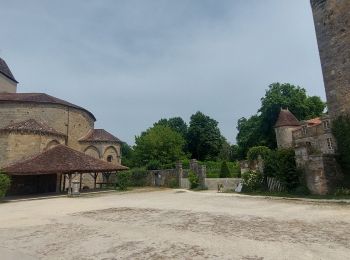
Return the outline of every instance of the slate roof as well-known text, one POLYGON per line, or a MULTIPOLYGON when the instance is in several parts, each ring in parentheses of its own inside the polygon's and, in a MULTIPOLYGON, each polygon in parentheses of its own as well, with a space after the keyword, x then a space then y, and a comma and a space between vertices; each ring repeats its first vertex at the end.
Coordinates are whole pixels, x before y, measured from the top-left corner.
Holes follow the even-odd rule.
POLYGON ((278 117, 277 121, 275 125, 275 127, 290 126, 299 126, 301 125, 297 118, 287 109, 281 109, 281 110, 278 117))
POLYGON ((84 142, 106 142, 121 143, 122 141, 116 137, 105 130, 103 129, 93 129, 89 131, 87 135, 80 139, 79 141, 84 142))
POLYGON ((74 108, 85 111, 86 112, 96 121, 96 119, 92 113, 85 109, 81 107, 68 102, 49 95, 44 93, 0 93, 0 103, 3 102, 18 102, 22 103, 26 102, 31 103, 36 103, 53 104, 57 104, 74 108))
POLYGON ((17 132, 24 133, 45 134, 49 134, 59 136, 66 136, 66 135, 62 133, 57 131, 43 122, 37 122, 36 120, 32 119, 28 119, 28 120, 16 123, 13 123, 1 129, 0 128, 0 132, 17 132))
POLYGON ((18 82, 14 77, 11 71, 5 61, 1 58, 0 59, 0 73, 10 79, 16 82, 17 84, 18 82))
POLYGON ((120 165, 116 165, 90 156, 63 145, 58 145, 33 157, 10 165, 2 169, 6 174, 13 175, 38 175, 43 174, 66 173, 81 173, 104 172, 114 172, 128 169, 127 167, 120 165))

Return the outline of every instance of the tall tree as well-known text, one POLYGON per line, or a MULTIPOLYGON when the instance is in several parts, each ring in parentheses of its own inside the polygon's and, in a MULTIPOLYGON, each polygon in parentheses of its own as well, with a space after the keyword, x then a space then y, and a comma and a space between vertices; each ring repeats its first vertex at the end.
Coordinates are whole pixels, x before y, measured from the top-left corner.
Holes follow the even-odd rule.
POLYGON ((191 116, 187 137, 189 150, 191 153, 193 158, 200 159, 198 160, 216 159, 220 151, 222 144, 222 137, 220 131, 218 127, 218 122, 200 112, 198 112, 191 116))
POLYGON ((278 117, 281 108, 287 108, 300 120, 311 119, 309 118, 320 116, 323 112, 325 108, 325 104, 318 96, 308 96, 305 89, 298 86, 288 84, 272 83, 261 100, 261 106, 257 114, 247 119, 242 117, 238 122, 237 130, 239 131, 237 137, 237 143, 245 154, 250 147, 262 145, 272 148, 276 148, 277 145, 274 130, 274 125, 278 117))
POLYGON ((172 163, 180 159, 182 159, 184 155, 183 148, 185 141, 181 135, 170 128, 170 127, 161 125, 157 125, 151 128, 150 128, 139 136, 135 137, 134 155, 135 159, 134 158, 136 166, 142 166, 146 165, 152 161, 157 161, 161 164, 167 164, 172 163))
POLYGON ((167 126, 171 128, 173 130, 177 132, 183 136, 183 138, 186 138, 188 130, 188 127, 184 120, 180 117, 172 117, 174 118, 164 119, 160 119, 156 124, 155 122, 154 126, 159 125, 167 126))

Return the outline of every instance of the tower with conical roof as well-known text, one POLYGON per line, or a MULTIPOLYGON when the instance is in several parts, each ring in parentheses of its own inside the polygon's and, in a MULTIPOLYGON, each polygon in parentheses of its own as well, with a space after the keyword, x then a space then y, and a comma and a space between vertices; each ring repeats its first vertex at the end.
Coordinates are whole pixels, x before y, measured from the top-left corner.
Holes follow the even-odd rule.
POLYGON ((5 61, 1 58, 0 59, 0 93, 16 93, 17 89, 17 85, 18 83, 14 77, 11 71, 5 61))
POLYGON ((300 128, 300 123, 296 117, 287 109, 281 109, 277 121, 275 125, 275 129, 277 144, 278 148, 289 148, 293 147, 293 137, 292 132, 297 129, 300 128))

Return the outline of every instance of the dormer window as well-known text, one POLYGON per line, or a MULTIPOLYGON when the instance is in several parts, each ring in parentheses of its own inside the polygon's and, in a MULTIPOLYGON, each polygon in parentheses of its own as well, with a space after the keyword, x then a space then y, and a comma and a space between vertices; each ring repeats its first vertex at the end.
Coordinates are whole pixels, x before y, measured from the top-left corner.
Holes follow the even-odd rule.
POLYGON ((302 128, 302 132, 304 136, 307 135, 307 126, 303 126, 302 128))
POLYGON ((330 128, 330 124, 329 120, 325 120, 324 122, 323 120, 323 126, 325 130, 328 130, 330 128))
POLYGON ((332 138, 327 138, 327 145, 329 150, 333 150, 334 149, 333 144, 332 138))

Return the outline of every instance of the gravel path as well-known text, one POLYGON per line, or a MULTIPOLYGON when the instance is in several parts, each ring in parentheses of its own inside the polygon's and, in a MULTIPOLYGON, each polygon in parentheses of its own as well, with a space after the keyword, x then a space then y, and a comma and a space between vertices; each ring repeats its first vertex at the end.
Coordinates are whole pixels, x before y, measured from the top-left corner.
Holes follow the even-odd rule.
POLYGON ((32 260, 37 259, 165 259, 241 259, 250 260, 275 259, 350 259, 350 205, 274 200, 259 198, 228 196, 212 193, 186 192, 179 190, 162 190, 147 189, 134 192, 118 193, 70 198, 65 197, 42 200, 13 202, 0 204, 0 259, 12 259, 32 260))

